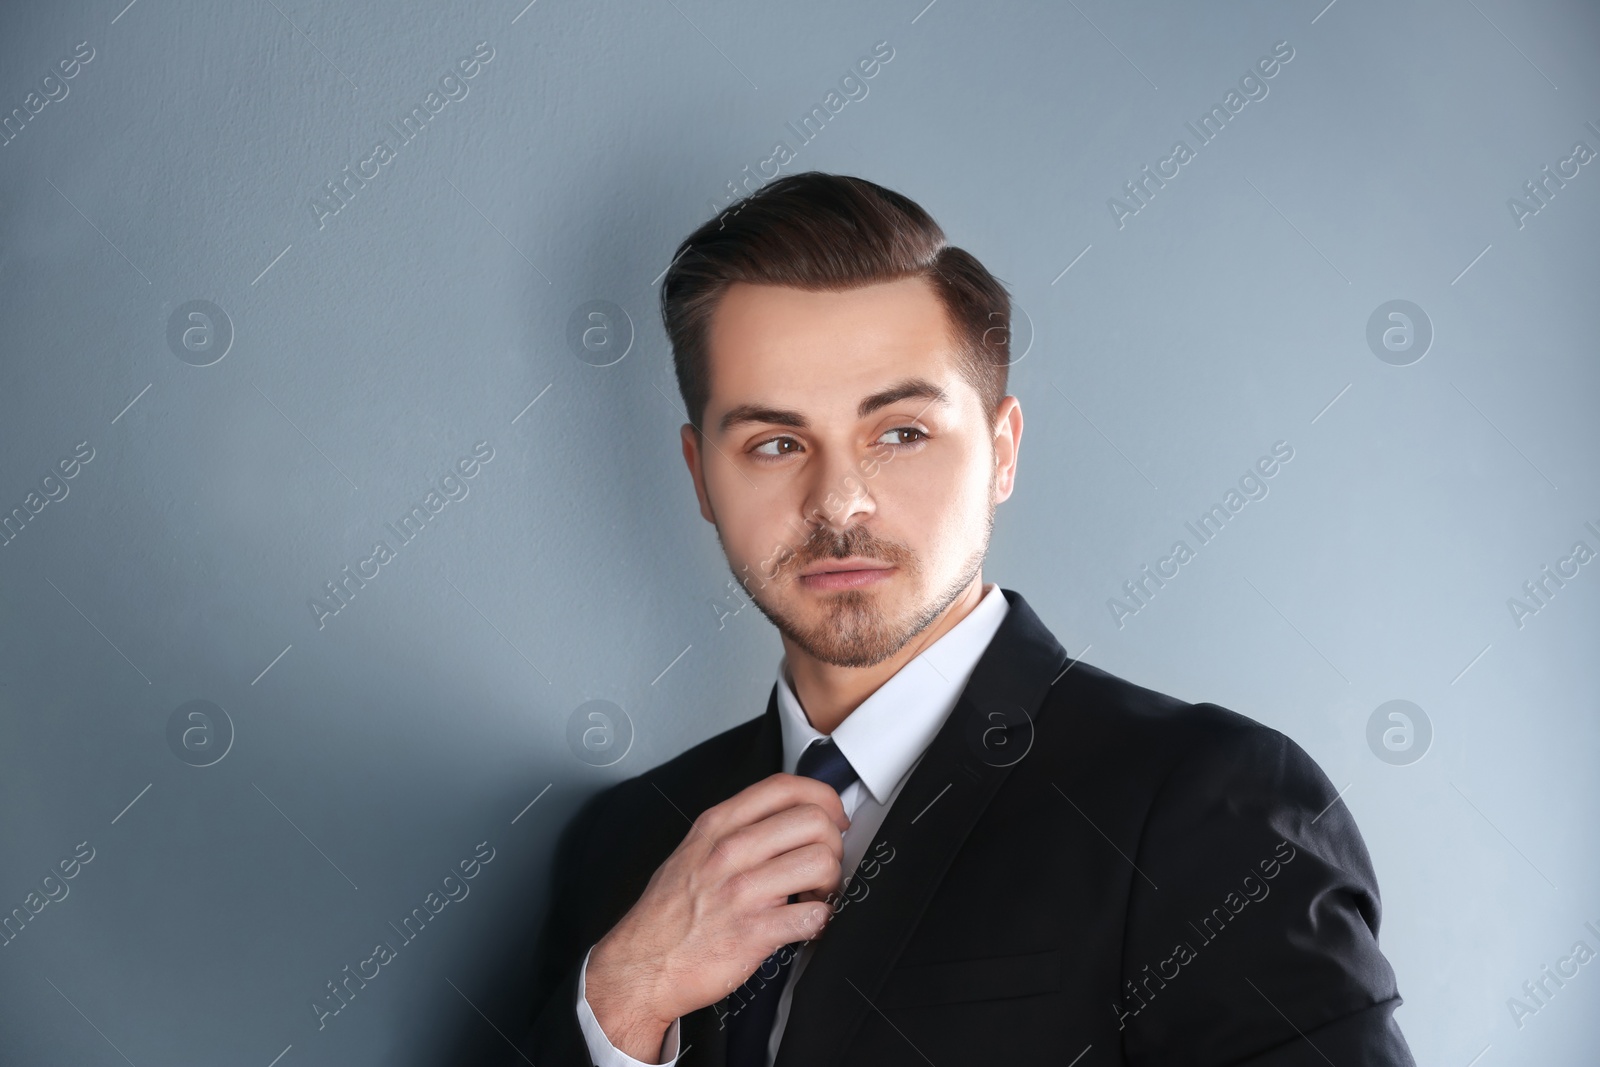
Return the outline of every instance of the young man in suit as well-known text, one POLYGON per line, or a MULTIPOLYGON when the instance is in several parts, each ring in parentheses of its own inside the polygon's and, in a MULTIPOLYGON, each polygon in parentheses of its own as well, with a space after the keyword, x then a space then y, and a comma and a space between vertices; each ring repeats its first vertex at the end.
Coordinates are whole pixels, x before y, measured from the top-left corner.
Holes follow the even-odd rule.
POLYGON ((1213 704, 1186 704, 1072 660, 1019 594, 982 581, 994 508, 1012 493, 1024 420, 1016 397, 1006 395, 1010 310, 1006 289, 909 199, 860 179, 809 172, 777 179, 685 240, 662 284, 661 306, 688 415, 681 444, 703 517, 714 525, 733 572, 782 637, 784 653, 765 713, 591 799, 562 837, 540 964, 542 994, 519 1056, 541 1067, 662 1063, 740 1067, 924 1064, 1412 1065, 1392 1013, 1401 1000, 1377 941, 1380 907, 1374 871, 1353 819, 1313 760, 1283 734, 1213 704))

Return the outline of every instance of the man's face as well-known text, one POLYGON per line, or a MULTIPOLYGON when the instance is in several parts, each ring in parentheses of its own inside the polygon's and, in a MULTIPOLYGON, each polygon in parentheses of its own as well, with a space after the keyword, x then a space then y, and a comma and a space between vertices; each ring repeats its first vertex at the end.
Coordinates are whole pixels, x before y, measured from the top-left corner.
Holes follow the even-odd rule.
POLYGON ((757 605, 788 639, 817 660, 840 666, 868 667, 889 658, 942 613, 976 578, 988 544, 994 506, 1011 494, 1022 417, 1013 396, 1003 400, 992 432, 979 396, 958 370, 957 354, 942 304, 923 279, 907 279, 835 293, 739 283, 729 287, 713 315, 709 334, 710 396, 703 420, 704 442, 683 427, 684 456, 694 477, 703 517, 714 523, 730 566, 757 605))

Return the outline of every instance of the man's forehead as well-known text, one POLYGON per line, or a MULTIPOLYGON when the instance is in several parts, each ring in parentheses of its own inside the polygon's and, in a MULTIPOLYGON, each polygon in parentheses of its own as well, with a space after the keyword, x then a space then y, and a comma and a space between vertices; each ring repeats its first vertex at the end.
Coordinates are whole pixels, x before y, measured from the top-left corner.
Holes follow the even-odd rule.
POLYGON ((928 281, 918 276, 836 290, 815 290, 786 286, 738 282, 731 284, 717 301, 710 319, 709 339, 714 345, 721 340, 736 341, 746 347, 761 343, 780 345, 787 339, 834 335, 843 330, 861 338, 875 340, 948 338, 949 324, 944 305, 928 281))
POLYGON ((786 287, 738 284, 730 288, 715 310, 707 340, 710 399, 706 417, 714 424, 753 408, 861 417, 896 399, 921 397, 917 405, 952 402, 957 380, 956 354, 943 305, 923 278, 911 278, 838 292, 814 292, 786 287))

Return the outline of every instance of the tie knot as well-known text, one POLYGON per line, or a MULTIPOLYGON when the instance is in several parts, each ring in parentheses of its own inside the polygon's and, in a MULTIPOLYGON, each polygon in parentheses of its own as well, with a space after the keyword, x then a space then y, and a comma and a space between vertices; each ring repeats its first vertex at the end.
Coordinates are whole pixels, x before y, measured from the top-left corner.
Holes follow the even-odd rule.
POLYGON ((803 751, 798 760, 796 774, 814 778, 827 783, 841 793, 859 776, 840 749, 836 746, 829 736, 814 741, 803 751))

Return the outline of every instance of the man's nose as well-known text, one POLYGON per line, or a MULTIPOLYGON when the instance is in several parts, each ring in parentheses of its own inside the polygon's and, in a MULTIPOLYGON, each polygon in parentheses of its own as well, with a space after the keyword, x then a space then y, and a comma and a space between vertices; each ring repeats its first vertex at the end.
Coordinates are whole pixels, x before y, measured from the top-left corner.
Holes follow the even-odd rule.
POLYGON ((822 454, 809 471, 810 480, 804 503, 804 517, 808 526, 825 525, 835 530, 842 530, 853 522, 875 513, 875 503, 854 456, 844 449, 832 448, 822 454))

